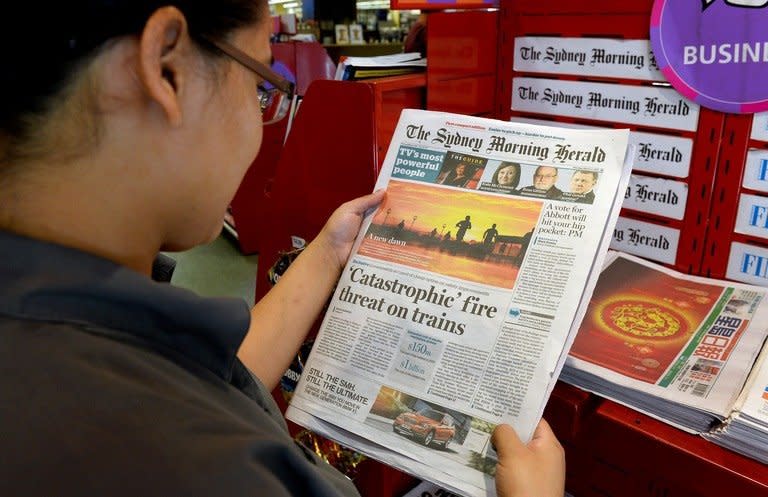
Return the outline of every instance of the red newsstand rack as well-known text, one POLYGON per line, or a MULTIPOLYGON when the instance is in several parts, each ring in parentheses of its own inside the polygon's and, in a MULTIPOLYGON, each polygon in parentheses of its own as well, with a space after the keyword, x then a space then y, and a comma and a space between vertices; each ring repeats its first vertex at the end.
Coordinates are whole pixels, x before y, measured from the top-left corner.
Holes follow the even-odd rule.
POLYGON ((762 270, 760 265, 765 263, 764 257, 768 254, 768 233, 761 217, 755 219, 755 227, 748 232, 736 233, 741 200, 743 195, 752 195, 757 197, 760 207, 768 201, 768 182, 763 189, 759 181, 745 181, 748 174, 754 177, 757 168, 762 166, 763 157, 750 158, 750 153, 763 154, 768 160, 768 134, 757 128, 756 120, 766 121, 766 115, 727 115, 723 142, 717 171, 711 217, 704 258, 703 274, 718 278, 727 278, 768 287, 767 274, 762 270), (751 261, 744 261, 745 254, 750 254, 751 261), (742 270, 745 263, 750 263, 747 270, 742 270), (733 266, 729 272, 729 260, 733 266))

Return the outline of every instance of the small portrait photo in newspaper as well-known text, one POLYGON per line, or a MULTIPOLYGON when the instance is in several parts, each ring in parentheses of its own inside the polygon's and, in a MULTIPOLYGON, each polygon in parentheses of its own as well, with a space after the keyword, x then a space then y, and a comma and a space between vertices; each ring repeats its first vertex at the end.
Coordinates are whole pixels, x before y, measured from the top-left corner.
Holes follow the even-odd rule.
POLYGON ((597 188, 599 177, 599 171, 583 169, 575 169, 570 171, 569 189, 561 194, 561 200, 586 204, 590 204, 594 203, 595 197, 595 189, 597 188))
POLYGON ((470 189, 476 189, 487 163, 487 159, 467 154, 452 152, 447 152, 443 160, 442 166, 437 178, 436 182, 441 185, 458 187, 470 189))
POLYGON ((478 189, 482 191, 507 194, 516 194, 518 186, 520 182, 522 166, 517 162, 507 161, 489 160, 483 175, 480 180, 480 185, 478 189))
POLYGON ((519 192, 521 196, 552 200, 560 200, 564 190, 567 190, 567 181, 560 172, 560 168, 553 165, 541 165, 535 166, 527 165, 524 169, 524 174, 528 182, 519 192))

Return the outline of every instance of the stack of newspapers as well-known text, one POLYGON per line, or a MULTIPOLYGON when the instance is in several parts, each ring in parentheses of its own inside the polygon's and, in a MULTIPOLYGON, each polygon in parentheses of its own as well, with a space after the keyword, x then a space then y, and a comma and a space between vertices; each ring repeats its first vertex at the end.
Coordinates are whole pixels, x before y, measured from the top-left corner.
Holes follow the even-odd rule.
POLYGON ((561 376, 561 380, 633 408, 686 431, 702 435, 740 452, 750 453, 749 447, 762 447, 764 455, 768 433, 768 373, 763 348, 768 327, 768 303, 765 288, 686 275, 623 253, 610 252, 561 376))
POLYGON ((704 435, 713 442, 752 458, 768 465, 768 346, 764 348, 738 400, 731 416, 721 425, 704 435))

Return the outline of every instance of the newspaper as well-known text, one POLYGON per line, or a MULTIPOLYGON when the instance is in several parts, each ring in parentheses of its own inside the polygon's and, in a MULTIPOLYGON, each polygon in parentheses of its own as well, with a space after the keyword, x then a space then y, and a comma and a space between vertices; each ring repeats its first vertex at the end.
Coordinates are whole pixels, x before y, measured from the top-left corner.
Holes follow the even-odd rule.
POLYGON ((493 479, 497 459, 489 441, 493 428, 501 422, 512 424, 523 440, 530 440, 564 361, 606 253, 631 168, 626 157, 628 130, 578 130, 519 124, 429 111, 406 110, 402 114, 375 187, 388 189, 384 202, 366 218, 328 309, 286 415, 291 420, 368 455, 455 492, 473 496, 495 495, 493 479))
POLYGON ((703 436, 718 444, 752 458, 756 459, 764 464, 768 464, 768 343, 763 348, 737 401, 732 413, 724 423, 703 436))
POLYGON ((768 326, 768 305, 765 288, 681 274, 664 267, 623 253, 611 252, 599 281, 561 377, 564 381, 614 400, 689 432, 702 434, 714 428, 731 414, 752 367, 764 343, 768 326))

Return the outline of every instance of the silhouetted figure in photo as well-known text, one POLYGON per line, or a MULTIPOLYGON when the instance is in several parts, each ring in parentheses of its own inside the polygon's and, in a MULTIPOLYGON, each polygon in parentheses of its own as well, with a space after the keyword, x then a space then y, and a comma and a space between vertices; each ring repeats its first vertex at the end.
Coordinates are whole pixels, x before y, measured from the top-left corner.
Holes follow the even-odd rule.
POLYGON ((483 244, 489 249, 491 248, 495 239, 499 232, 496 229, 496 223, 494 223, 491 228, 486 230, 483 235, 483 244))
POLYGON ((451 231, 447 231, 442 237, 442 239, 439 244, 439 251, 442 252, 446 250, 450 250, 451 246, 453 242, 451 238, 451 231))
POLYGON ((398 224, 394 225, 389 228, 389 236, 394 237, 392 238, 400 239, 402 235, 403 231, 405 227, 405 221, 401 220, 398 224))
POLYGON ((430 233, 430 238, 435 238, 437 235, 437 228, 433 228, 433 229, 430 233))
POLYGON ((457 231, 456 236, 456 240, 460 242, 463 241, 466 231, 472 227, 470 220, 470 216, 468 214, 464 220, 459 221, 455 226, 459 228, 457 231))

